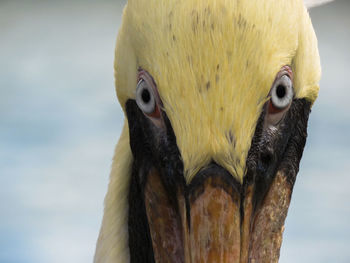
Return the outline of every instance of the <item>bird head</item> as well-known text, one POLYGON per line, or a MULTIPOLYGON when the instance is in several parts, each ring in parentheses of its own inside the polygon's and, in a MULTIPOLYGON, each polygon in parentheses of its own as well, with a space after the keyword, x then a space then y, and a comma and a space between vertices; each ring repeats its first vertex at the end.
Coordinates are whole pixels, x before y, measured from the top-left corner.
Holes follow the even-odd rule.
POLYGON ((308 13, 301 0, 241 1, 237 0, 129 0, 124 10, 123 21, 118 37, 115 58, 115 76, 118 99, 125 113, 126 120, 124 130, 116 151, 99 243, 111 243, 98 248, 96 258, 129 260, 138 262, 277 262, 284 226, 292 191, 306 139, 308 115, 319 90, 320 64, 316 39, 308 13))

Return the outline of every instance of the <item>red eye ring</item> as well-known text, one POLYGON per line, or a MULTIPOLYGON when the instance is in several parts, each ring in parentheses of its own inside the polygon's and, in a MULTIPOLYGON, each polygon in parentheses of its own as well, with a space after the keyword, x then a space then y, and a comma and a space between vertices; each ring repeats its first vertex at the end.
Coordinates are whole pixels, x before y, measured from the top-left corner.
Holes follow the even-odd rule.
POLYGON ((282 112, 284 110, 283 108, 279 108, 275 107, 271 101, 272 100, 269 100, 268 105, 268 113, 270 114, 274 114, 282 112))
POLYGON ((153 112, 149 114, 145 114, 148 116, 152 118, 160 118, 161 115, 160 110, 157 104, 156 104, 154 112, 153 112))

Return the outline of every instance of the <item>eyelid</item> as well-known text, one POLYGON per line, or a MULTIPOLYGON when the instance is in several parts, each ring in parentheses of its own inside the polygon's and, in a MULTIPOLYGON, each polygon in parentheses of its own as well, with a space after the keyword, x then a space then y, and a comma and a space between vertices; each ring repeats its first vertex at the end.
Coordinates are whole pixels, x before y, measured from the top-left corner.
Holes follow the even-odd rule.
POLYGON ((141 80, 143 79, 145 81, 153 88, 157 87, 156 86, 156 85, 153 79, 148 72, 144 70, 140 70, 137 77, 137 83, 141 80))
POLYGON ((276 80, 280 78, 284 75, 287 75, 291 80, 293 84, 293 73, 292 68, 288 65, 285 66, 284 65, 278 73, 275 79, 276 79, 276 80))

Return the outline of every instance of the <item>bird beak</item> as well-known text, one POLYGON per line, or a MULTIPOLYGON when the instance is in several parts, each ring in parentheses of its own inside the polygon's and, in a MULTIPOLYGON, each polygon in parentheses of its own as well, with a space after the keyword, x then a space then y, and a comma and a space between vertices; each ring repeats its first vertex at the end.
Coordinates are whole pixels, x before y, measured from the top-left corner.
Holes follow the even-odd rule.
MULTIPOLYGON (((147 262, 142 260, 149 257, 151 262, 183 262, 190 263, 213 262, 265 263, 278 262, 284 226, 299 165, 307 135, 307 122, 311 104, 303 99, 294 101, 280 128, 280 132, 271 134, 262 132, 263 118, 259 119, 246 161, 246 167, 240 181, 215 161, 203 167, 194 175, 189 183, 185 181, 183 164, 170 123, 165 116, 164 121, 165 130, 163 134, 150 125, 137 108, 134 102, 130 101, 127 105, 130 134, 130 144, 134 159, 133 169, 129 197, 129 238, 131 262, 147 262)), ((233 171, 239 170, 233 165, 233 171)))
POLYGON ((278 172, 267 188, 266 193, 257 192, 256 184, 248 179, 243 185, 236 182, 226 170, 216 164, 212 164, 200 171, 186 188, 180 186, 176 191, 176 199, 169 197, 169 193, 165 188, 158 170, 154 168, 150 169, 145 187, 145 204, 149 228, 152 241, 155 262, 242 262, 278 262, 284 224, 291 197, 292 187, 282 170, 278 172))

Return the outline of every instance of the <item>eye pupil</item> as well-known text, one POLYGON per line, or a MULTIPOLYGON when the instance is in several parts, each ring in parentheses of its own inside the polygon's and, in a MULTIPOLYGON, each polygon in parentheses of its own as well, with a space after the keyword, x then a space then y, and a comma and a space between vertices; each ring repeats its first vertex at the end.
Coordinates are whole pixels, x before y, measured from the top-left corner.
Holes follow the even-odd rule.
POLYGON ((146 89, 145 88, 142 92, 141 96, 144 103, 146 103, 146 104, 150 102, 151 98, 150 92, 146 89))
POLYGON ((283 99, 281 98, 285 97, 286 93, 286 89, 285 86, 281 85, 278 85, 276 89, 276 95, 279 97, 277 98, 283 99))

